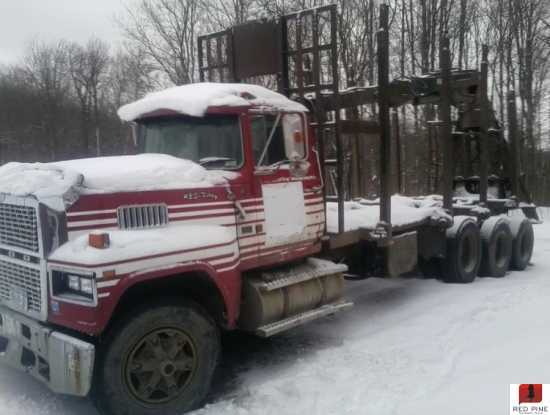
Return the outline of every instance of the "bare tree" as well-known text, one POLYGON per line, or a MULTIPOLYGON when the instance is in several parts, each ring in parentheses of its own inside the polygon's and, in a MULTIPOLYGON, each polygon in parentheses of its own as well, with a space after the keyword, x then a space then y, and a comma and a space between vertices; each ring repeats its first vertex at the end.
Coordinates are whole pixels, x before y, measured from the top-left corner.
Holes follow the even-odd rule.
POLYGON ((100 121, 100 95, 109 60, 109 52, 108 47, 104 42, 97 39, 91 39, 84 48, 77 44, 71 44, 69 55, 69 61, 70 71, 74 89, 80 104, 81 112, 81 128, 83 141, 83 145, 85 153, 90 153, 91 149, 90 137, 91 129, 95 133, 96 143, 96 149, 99 154, 100 131, 99 127, 100 121))
POLYGON ((200 0, 200 11, 202 15, 208 16, 204 23, 204 31, 209 32, 221 30, 234 25, 241 24, 261 14, 256 6, 256 0, 200 0))
POLYGON ((38 94, 39 103, 42 108, 41 127, 49 144, 50 156, 52 160, 56 158, 59 144, 58 136, 63 117, 62 110, 70 85, 68 81, 68 48, 66 43, 62 41, 51 45, 34 40, 29 46, 24 58, 24 75, 26 79, 38 94))
POLYGON ((154 68, 147 60, 143 50, 130 48, 119 49, 110 59, 107 77, 107 92, 108 96, 107 103, 111 106, 110 110, 114 112, 121 106, 127 103, 138 99, 154 88, 155 81, 152 75, 154 68))
POLYGON ((196 38, 198 34, 199 20, 199 2, 195 0, 158 0, 154 1, 140 0, 126 6, 127 17, 120 22, 123 31, 128 41, 144 52, 157 71, 163 72, 174 85, 186 84, 195 81, 197 77, 196 56, 196 38))
POLYGON ((523 124, 525 133, 525 142, 527 151, 525 155, 528 178, 532 181, 536 179, 537 166, 536 159, 536 152, 538 145, 535 130, 537 123, 538 108, 542 91, 538 88, 542 87, 542 83, 536 81, 537 75, 546 70, 549 57, 548 48, 545 42, 545 36, 547 29, 544 19, 550 17, 550 7, 546 0, 510 0, 510 8, 512 21, 511 26, 516 49, 520 98, 523 124))

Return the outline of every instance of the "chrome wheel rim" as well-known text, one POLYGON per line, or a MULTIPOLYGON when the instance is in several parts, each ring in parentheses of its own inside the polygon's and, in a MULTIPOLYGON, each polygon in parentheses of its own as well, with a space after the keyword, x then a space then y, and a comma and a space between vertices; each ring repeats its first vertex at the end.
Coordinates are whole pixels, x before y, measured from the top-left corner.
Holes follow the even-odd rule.
POLYGON ((124 368, 124 377, 127 387, 135 398, 148 405, 163 404, 177 399, 188 386, 196 371, 197 365, 197 355, 195 345, 189 336, 183 330, 172 328, 161 328, 153 331, 142 338, 132 347, 124 368))

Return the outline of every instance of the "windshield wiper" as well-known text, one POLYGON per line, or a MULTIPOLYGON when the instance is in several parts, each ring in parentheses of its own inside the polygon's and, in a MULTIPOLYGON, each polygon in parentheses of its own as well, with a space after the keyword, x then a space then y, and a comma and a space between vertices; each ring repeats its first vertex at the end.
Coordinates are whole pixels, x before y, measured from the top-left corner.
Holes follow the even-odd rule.
POLYGON ((214 163, 218 163, 223 162, 225 166, 225 164, 230 161, 236 162, 236 160, 232 158, 226 157, 220 157, 215 156, 211 157, 205 157, 200 159, 198 163, 202 166, 205 166, 214 163))

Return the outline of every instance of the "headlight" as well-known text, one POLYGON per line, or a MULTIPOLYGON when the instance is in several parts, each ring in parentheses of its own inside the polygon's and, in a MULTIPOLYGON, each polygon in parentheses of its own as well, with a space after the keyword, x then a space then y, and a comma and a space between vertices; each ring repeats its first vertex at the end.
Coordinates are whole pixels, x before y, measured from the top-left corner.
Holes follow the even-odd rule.
POLYGON ((52 296, 65 300, 80 302, 92 303, 95 301, 96 287, 94 274, 83 274, 57 270, 51 270, 52 296))

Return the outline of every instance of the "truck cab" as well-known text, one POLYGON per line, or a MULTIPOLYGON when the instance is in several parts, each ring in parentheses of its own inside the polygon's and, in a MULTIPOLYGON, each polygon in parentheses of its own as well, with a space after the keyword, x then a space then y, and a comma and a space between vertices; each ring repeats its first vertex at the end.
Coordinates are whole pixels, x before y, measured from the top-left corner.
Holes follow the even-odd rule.
POLYGON ((342 300, 344 266, 316 258, 326 229, 322 178, 307 108, 283 96, 255 85, 202 83, 173 88, 150 95, 119 110, 120 119, 131 123, 136 154, 40 164, 10 163, 0 168, 1 213, 0 232, 0 362, 25 370, 57 392, 86 397, 94 384, 99 408, 106 413, 147 413, 154 408, 167 414, 193 408, 205 397, 219 353, 219 330, 243 329, 266 337, 350 306, 342 300), (24 193, 17 190, 25 183, 24 193))
MULTIPOLYGON (((319 241, 324 229, 324 214, 319 167, 315 154, 314 137, 308 126, 307 111, 283 111, 267 108, 210 108, 203 117, 156 113, 137 120, 135 129, 138 152, 160 153, 191 160, 209 170, 222 170, 234 173, 234 178, 227 189, 236 206, 237 212, 235 219, 241 258, 241 269, 245 270, 259 266, 266 266, 295 258, 294 248, 297 244, 307 248, 309 253, 319 241)), ((195 194, 194 199, 204 201, 207 195, 195 194)))

